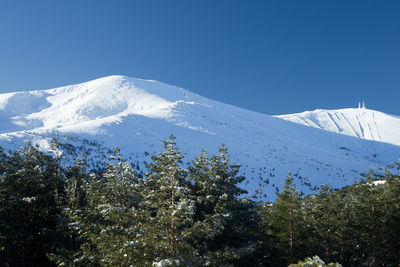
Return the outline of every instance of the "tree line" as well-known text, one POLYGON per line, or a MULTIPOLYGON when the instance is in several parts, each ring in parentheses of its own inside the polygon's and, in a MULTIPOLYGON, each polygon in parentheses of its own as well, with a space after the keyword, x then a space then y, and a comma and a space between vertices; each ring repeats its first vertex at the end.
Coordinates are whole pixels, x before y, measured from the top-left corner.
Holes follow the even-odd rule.
POLYGON ((137 174, 135 168, 121 157, 118 149, 111 155, 105 169, 88 171, 83 159, 78 159, 70 166, 63 165, 60 158, 40 151, 30 144, 22 149, 5 152, 0 149, 0 265, 5 266, 278 266, 312 266, 306 262, 334 262, 330 266, 362 266, 400 266, 400 259, 400 199, 399 164, 391 165, 382 176, 370 171, 360 183, 336 191, 324 184, 315 194, 304 196, 297 190, 293 177, 289 174, 283 189, 274 202, 265 202, 259 197, 242 197, 247 192, 239 187, 246 177, 239 175, 239 165, 231 164, 226 148, 222 146, 217 155, 209 155, 204 151, 187 166, 182 163, 183 158, 172 136, 169 140, 164 142, 164 152, 153 156, 143 177, 137 174))

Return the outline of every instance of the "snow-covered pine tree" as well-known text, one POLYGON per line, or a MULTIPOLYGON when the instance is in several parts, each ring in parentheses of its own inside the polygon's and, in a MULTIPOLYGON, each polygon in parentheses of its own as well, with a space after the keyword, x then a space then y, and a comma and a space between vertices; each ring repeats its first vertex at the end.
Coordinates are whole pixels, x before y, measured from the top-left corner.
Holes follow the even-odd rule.
POLYGON ((257 239, 255 233, 259 221, 259 217, 256 211, 254 202, 247 199, 241 199, 240 196, 247 191, 238 187, 238 184, 244 180, 244 177, 238 175, 239 169, 239 165, 231 165, 226 149, 223 145, 219 150, 219 154, 209 157, 204 150, 199 157, 194 160, 189 168, 189 176, 192 182, 193 191, 196 199, 195 229, 192 242, 196 247, 203 264, 210 266, 225 266, 233 264, 242 264, 246 262, 250 265, 256 257, 251 257, 256 247, 257 239))
POLYGON ((187 176, 187 170, 181 166, 183 157, 178 150, 175 142, 175 138, 171 135, 169 140, 164 142, 164 151, 158 155, 152 157, 153 162, 148 167, 149 172, 145 175, 143 191, 143 204, 146 210, 150 215, 144 231, 143 236, 147 250, 146 256, 153 260, 153 264, 160 264, 163 266, 175 266, 179 265, 186 266, 196 263, 197 257, 196 252, 192 245, 187 242, 187 237, 191 235, 193 223, 193 218, 195 210, 195 205, 187 176))
MULTIPOLYGON (((77 258, 80 251, 80 244, 81 240, 78 239, 71 226, 70 222, 70 218, 76 214, 77 210, 81 210, 85 204, 85 193, 82 185, 88 180, 85 162, 81 160, 76 160, 74 166, 67 166, 63 171, 65 180, 64 185, 65 191, 63 200, 60 206, 63 210, 63 215, 58 217, 57 227, 60 233, 59 239, 64 245, 60 247, 53 253, 49 253, 48 256, 53 262, 60 266, 67 266, 77 258)), ((58 158, 56 162, 61 162, 58 158)))
MULTIPOLYGON (((115 156, 109 158, 116 163, 107 163, 107 169, 101 178, 94 174, 89 174, 89 179, 83 181, 82 188, 85 193, 85 205, 79 209, 70 209, 69 216, 71 221, 70 225, 80 241, 80 249, 69 262, 64 262, 68 265, 84 266, 91 265, 119 266, 140 265, 145 265, 145 260, 142 250, 140 236, 141 236, 143 219, 140 209, 140 183, 135 177, 131 166, 121 158, 118 149, 115 149, 115 156)), ((73 205, 74 201, 70 203, 73 205)))
POLYGON ((30 144, 29 144, 21 150, 2 157, 0 181, 0 261, 2 266, 49 266, 51 264, 46 254, 51 253, 59 246, 62 246, 59 241, 60 234, 56 226, 58 219, 61 214, 60 202, 60 198, 63 194, 63 177, 60 176, 60 167, 54 159, 38 150, 30 144))
POLYGON ((318 256, 314 256, 311 258, 309 257, 305 259, 302 261, 300 261, 296 264, 290 264, 289 267, 342 267, 342 265, 338 263, 331 263, 325 264, 325 262, 321 260, 318 256))

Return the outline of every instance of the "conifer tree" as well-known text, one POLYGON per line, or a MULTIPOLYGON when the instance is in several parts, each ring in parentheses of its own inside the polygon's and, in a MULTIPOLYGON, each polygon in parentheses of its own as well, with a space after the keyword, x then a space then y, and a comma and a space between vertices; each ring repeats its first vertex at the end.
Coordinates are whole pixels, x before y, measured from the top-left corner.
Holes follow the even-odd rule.
POLYGON ((289 174, 284 185, 284 189, 282 193, 277 193, 277 199, 272 208, 270 214, 270 230, 271 234, 277 237, 277 246, 285 252, 287 264, 293 263, 297 259, 300 252, 300 240, 299 235, 301 234, 302 224, 301 199, 300 194, 293 183, 293 177, 289 174))
POLYGON ((385 182, 386 189, 384 193, 386 195, 388 211, 387 209, 387 225, 386 227, 387 231, 385 237, 385 244, 387 248, 388 248, 386 252, 391 257, 387 257, 392 260, 391 261, 400 265, 400 242, 399 238, 394 238, 400 231, 400 177, 399 173, 400 169, 400 162, 388 167, 391 169, 394 169, 398 174, 394 174, 387 169, 385 177, 385 182))
POLYGON ((0 176, 0 261, 3 266, 52 266, 46 254, 52 253, 57 247, 63 245, 58 242, 59 234, 56 227, 58 218, 61 214, 60 203, 63 193, 63 179, 60 175, 60 166, 49 156, 42 153, 30 144, 21 151, 16 151, 5 158, 0 176))
MULTIPOLYGON (((63 210, 63 214, 58 218, 57 227, 61 234, 59 238, 63 241, 64 246, 60 247, 55 253, 51 253, 48 255, 52 261, 61 266, 71 265, 78 256, 82 240, 79 240, 77 233, 73 230, 75 222, 70 220, 72 216, 83 209, 84 209, 86 197, 83 186, 88 180, 86 165, 83 160, 76 160, 74 166, 68 166, 63 169, 65 180, 64 186, 65 190, 65 194, 64 199, 60 206, 63 210)), ((79 265, 78 260, 75 265, 79 265)))
POLYGON ((344 258, 345 237, 347 233, 346 218, 346 210, 343 200, 345 199, 336 192, 331 189, 329 185, 321 185, 318 195, 314 195, 307 198, 306 207, 306 213, 305 220, 308 227, 306 231, 313 234, 308 236, 307 243, 309 253, 312 254, 324 255, 324 259, 328 262, 335 261, 343 262, 344 258))
POLYGON ((273 208, 273 203, 269 202, 265 202, 257 208, 259 214, 261 218, 261 227, 260 234, 261 234, 260 241, 260 247, 257 254, 258 258, 263 262, 263 266, 282 266, 286 265, 285 255, 280 247, 276 245, 279 241, 279 240, 275 234, 270 228, 271 224, 271 216, 273 208))
POLYGON ((381 255, 380 256, 381 249, 379 249, 383 244, 383 239, 382 230, 386 223, 387 217, 385 216, 387 205, 383 191, 382 193, 383 187, 374 184, 370 173, 367 180, 360 183, 356 186, 353 187, 353 193, 355 198, 352 204, 351 223, 352 225, 355 244, 354 244, 357 249, 353 255, 353 261, 358 264, 362 264, 370 266, 375 266, 380 265, 381 255))
MULTIPOLYGON (((23 149, 4 154, 0 147, 0 266, 149 266, 284 266, 305 258, 311 257, 292 266, 324 265, 321 259, 311 255, 319 255, 326 262, 336 261, 348 266, 400 266, 400 242, 397 236, 400 231, 400 164, 391 165, 383 175, 371 171, 363 182, 334 191, 328 186, 321 186, 319 193, 302 198, 293 182, 293 176, 288 176, 282 193, 278 193, 275 203, 261 203, 260 191, 257 203, 242 196, 247 192, 238 186, 245 178, 239 175, 239 165, 232 165, 225 147, 221 147, 217 155, 209 156, 204 150, 186 169, 182 165, 183 157, 176 146, 175 139, 172 135, 170 140, 164 142, 164 151, 153 158, 144 179, 136 177, 131 165, 123 160, 118 149, 107 164, 107 169, 88 174, 84 160, 76 160, 75 165, 62 168, 60 154, 53 155, 42 153, 30 144, 23 149)), ((339 266, 337 263, 325 266, 339 266)))
POLYGON ((193 161, 190 171, 189 177, 193 181, 192 185, 196 200, 195 228, 197 229, 194 242, 204 263, 213 266, 217 266, 233 264, 250 263, 251 259, 255 260, 254 254, 257 244, 256 232, 260 219, 256 211, 254 202, 247 199, 240 199, 241 195, 247 192, 237 186, 246 178, 238 175, 239 169, 239 165, 231 165, 226 149, 223 145, 219 150, 219 154, 214 156, 208 157, 204 150, 200 156, 193 161))
POLYGON ((146 225, 143 234, 146 245, 148 249, 148 257, 153 259, 153 263, 163 264, 168 266, 193 264, 196 260, 196 251, 187 241, 187 237, 191 235, 193 223, 193 217, 195 210, 195 205, 187 178, 187 170, 181 166, 183 157, 178 150, 175 142, 175 138, 171 135, 169 140, 164 142, 164 152, 152 157, 153 162, 148 167, 149 172, 145 175, 143 191, 143 202, 146 212, 150 214, 146 225))
POLYGON ((130 165, 122 159, 117 148, 114 157, 110 157, 115 163, 107 163, 107 169, 101 178, 94 174, 90 174, 88 180, 82 180, 82 189, 85 194, 85 204, 83 207, 76 209, 76 203, 79 196, 74 195, 75 184, 71 179, 69 195, 70 199, 69 219, 71 220, 70 226, 77 237, 80 244, 80 249, 70 258, 59 259, 58 264, 86 266, 91 265, 119 266, 126 265, 143 265, 144 259, 140 240, 141 226, 142 221, 139 205, 140 205, 139 184, 133 174, 134 173, 130 165))
POLYGON ((351 262, 368 266, 383 266, 400 264, 399 257, 399 242, 394 237, 399 229, 400 216, 399 180, 400 176, 392 174, 386 170, 385 177, 379 176, 373 171, 368 172, 366 181, 363 181, 357 185, 352 187, 352 192, 355 200, 351 203, 352 207, 351 219, 349 223, 352 225, 353 233, 352 240, 356 249, 352 251, 351 262), (380 181, 374 183, 378 176, 380 181))

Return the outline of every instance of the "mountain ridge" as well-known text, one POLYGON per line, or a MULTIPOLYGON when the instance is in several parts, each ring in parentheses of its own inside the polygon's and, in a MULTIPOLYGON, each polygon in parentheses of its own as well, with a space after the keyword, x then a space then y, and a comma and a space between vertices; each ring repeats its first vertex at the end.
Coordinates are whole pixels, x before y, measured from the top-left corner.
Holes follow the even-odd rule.
POLYGON ((300 113, 276 116, 276 117, 297 123, 329 131, 374 141, 384 142, 400 146, 400 133, 395 129, 400 129, 400 119, 396 116, 390 115, 379 111, 363 108, 348 108, 346 109, 329 110, 319 109, 312 111, 307 111, 300 113), (385 131, 381 131, 382 127, 385 131))
MULTIPOLYGON (((318 185, 322 183, 329 183, 338 187, 351 183, 360 178, 360 174, 372 168, 380 168, 399 160, 400 146, 396 145, 397 139, 390 144, 335 132, 333 125, 329 124, 328 111, 316 111, 306 114, 318 114, 319 124, 326 127, 311 127, 295 120, 303 119, 304 115, 295 114, 272 116, 248 110, 205 98, 185 89, 152 80, 137 79, 118 75, 113 75, 82 83, 50 89, 0 94, 0 145, 5 147, 18 146, 31 139, 44 150, 48 150, 50 137, 60 133, 65 137, 65 142, 70 142, 78 146, 85 140, 96 140, 106 148, 118 146, 127 157, 142 162, 150 159, 144 155, 161 152, 162 142, 172 133, 176 136, 178 144, 189 161, 204 149, 214 154, 221 144, 226 144, 230 151, 232 162, 242 164, 242 173, 250 178, 242 185, 252 193, 259 185, 261 177, 266 191, 269 198, 282 184, 289 170, 295 174, 302 189, 307 190, 306 184, 318 185)), ((392 125, 381 124, 387 128, 392 125)))

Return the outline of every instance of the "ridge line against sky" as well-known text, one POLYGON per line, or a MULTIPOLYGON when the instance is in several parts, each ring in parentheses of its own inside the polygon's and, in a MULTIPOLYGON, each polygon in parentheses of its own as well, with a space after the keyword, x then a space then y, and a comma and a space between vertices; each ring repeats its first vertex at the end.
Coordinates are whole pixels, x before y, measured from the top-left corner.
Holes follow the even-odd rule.
POLYGON ((18 1, 5 0, 0 3, 0 93, 22 90, 47 89, 83 82, 114 74, 119 74, 131 77, 156 80, 181 87, 208 98, 267 114, 287 114, 320 108, 329 109, 356 107, 359 101, 365 101, 369 108, 400 116, 398 101, 400 97, 400 16, 400 2, 394 1, 246 1, 107 1, 100 0, 68 1, 18 1))

